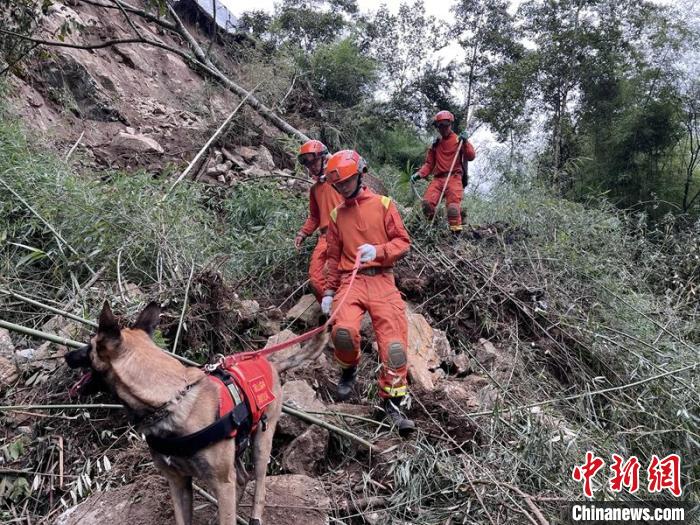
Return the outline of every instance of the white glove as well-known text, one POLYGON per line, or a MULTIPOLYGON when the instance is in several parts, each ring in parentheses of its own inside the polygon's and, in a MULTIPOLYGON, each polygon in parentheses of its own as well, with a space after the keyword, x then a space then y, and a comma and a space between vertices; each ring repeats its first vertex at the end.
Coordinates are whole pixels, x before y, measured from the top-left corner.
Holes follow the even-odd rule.
POLYGON ((360 262, 365 263, 373 261, 376 257, 376 249, 374 245, 368 244, 364 244, 359 247, 360 253, 360 262))
POLYGON ((324 296, 322 299, 321 305, 321 309, 323 313, 323 314, 328 315, 330 314, 333 300, 333 296, 324 296))

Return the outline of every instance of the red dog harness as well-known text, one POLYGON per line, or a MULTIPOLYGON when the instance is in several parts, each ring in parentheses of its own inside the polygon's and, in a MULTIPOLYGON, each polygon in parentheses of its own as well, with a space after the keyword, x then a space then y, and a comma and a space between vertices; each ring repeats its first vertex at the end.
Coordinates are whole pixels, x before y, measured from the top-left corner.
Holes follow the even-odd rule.
POLYGON ((158 436, 150 435, 146 438, 150 447, 161 454, 175 456, 191 456, 200 450, 225 439, 236 438, 237 456, 247 447, 250 437, 260 424, 265 431, 265 410, 275 399, 272 389, 272 368, 267 359, 261 356, 252 356, 239 361, 222 363, 207 371, 210 380, 216 384, 219 392, 219 417, 215 422, 201 430, 185 436, 158 436))
MULTIPOLYGON (((263 419, 266 407, 273 402, 275 398, 272 389, 272 371, 270 363, 265 358, 255 357, 233 363, 227 363, 209 375, 210 379, 217 384, 219 391, 219 415, 222 419, 242 403, 246 404, 249 412, 251 433, 256 431, 258 423, 263 419), (226 374, 230 379, 226 380, 226 374)), ((234 429, 229 437, 235 437, 238 429, 234 429)))

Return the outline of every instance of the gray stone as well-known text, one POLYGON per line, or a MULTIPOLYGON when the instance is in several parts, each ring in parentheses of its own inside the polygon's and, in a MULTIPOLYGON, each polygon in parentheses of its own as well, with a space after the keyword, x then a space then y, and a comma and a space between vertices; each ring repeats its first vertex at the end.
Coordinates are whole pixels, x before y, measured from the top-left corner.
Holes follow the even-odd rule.
MULTIPOLYGON (((263 515, 263 523, 278 525, 327 525, 329 521, 329 515, 331 511, 331 502, 322 483, 318 480, 308 476, 291 474, 278 476, 268 476, 265 485, 265 501, 266 505, 263 515)), ((253 497, 254 483, 248 483, 240 505, 242 515, 248 516, 250 511, 253 497)))
POLYGON ((9 358, 14 354, 15 348, 10 336, 9 331, 3 328, 0 328, 0 356, 4 357, 9 358))
POLYGON ((313 327, 318 326, 322 313, 319 305, 314 295, 310 294, 306 294, 286 313, 286 320, 289 322, 301 322, 307 327, 313 327))
POLYGON ((132 135, 121 131, 117 136, 114 137, 111 144, 115 149, 135 153, 157 153, 162 154, 164 151, 160 144, 154 139, 141 134, 132 135))
POLYGON ((0 356, 0 392, 4 391, 15 383, 19 378, 19 371, 14 363, 5 357, 0 356))
MULTIPOLYGON (((325 404, 319 399, 318 399, 314 390, 306 381, 300 380, 287 381, 283 386, 283 401, 292 407, 304 411, 325 411, 325 404)), ((280 418, 278 424, 278 431, 282 434, 293 436, 300 436, 310 425, 292 416, 283 413, 280 418)))
POLYGON ((272 156, 269 150, 264 146, 259 146, 255 160, 256 164, 261 168, 265 170, 270 171, 275 168, 275 164, 272 156))
POLYGON ((313 475, 319 462, 323 460, 326 455, 329 438, 329 434, 327 430, 316 425, 312 425, 300 435, 293 440, 284 450, 282 460, 282 468, 286 471, 293 474, 300 474, 313 475))

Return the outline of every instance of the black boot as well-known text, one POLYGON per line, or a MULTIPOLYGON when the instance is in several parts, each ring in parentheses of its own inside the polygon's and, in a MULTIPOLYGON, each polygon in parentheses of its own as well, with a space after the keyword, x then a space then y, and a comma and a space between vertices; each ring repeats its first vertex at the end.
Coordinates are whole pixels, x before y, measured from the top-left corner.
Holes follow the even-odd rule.
POLYGON ((349 367, 342 370, 341 378, 337 386, 337 392, 336 397, 338 401, 346 401, 350 396, 356 379, 357 369, 356 367, 349 367))
POLYGON ((388 398, 384 400, 384 410, 387 418, 391 423, 397 427, 400 436, 406 437, 412 433, 415 429, 415 424, 412 420, 407 418, 400 410, 401 401, 405 398, 401 395, 400 397, 388 398))

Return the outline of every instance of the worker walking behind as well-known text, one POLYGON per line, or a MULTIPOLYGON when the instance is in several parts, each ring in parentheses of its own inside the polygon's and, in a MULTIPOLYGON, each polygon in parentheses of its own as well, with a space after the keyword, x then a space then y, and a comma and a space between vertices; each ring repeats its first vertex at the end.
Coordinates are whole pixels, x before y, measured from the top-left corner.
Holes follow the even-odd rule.
POLYGON ((326 234, 330 213, 342 200, 341 196, 325 180, 323 173, 326 163, 330 155, 325 145, 317 140, 310 140, 301 146, 298 157, 299 162, 304 166, 311 177, 316 181, 310 189, 309 198, 309 215, 302 227, 295 237, 294 244, 298 251, 305 239, 319 228, 319 234, 317 243, 312 253, 309 265, 309 276, 311 285, 317 300, 321 302, 323 293, 326 288, 326 268, 327 262, 326 251, 326 234))
POLYGON ((331 335, 335 349, 335 357, 343 369, 337 390, 338 400, 346 400, 351 393, 360 359, 360 325, 365 312, 369 312, 376 336, 381 364, 379 375, 379 392, 387 418, 394 423, 403 437, 415 430, 415 424, 400 411, 407 392, 407 328, 406 306, 395 284, 392 268, 395 262, 409 250, 410 239, 396 207, 388 197, 378 195, 362 186, 362 175, 367 172, 367 164, 356 151, 344 150, 331 155, 326 167, 326 178, 342 196, 344 200, 331 214, 327 237, 328 249, 328 277, 322 304, 323 313, 330 314, 332 308, 338 308, 331 335), (352 287, 348 287, 357 252, 362 264, 352 287), (343 304, 338 303, 347 294, 343 304))
POLYGON ((475 151, 468 139, 466 131, 457 136, 452 130, 454 115, 448 111, 440 111, 435 115, 433 123, 440 135, 427 152, 424 165, 411 177, 411 184, 422 178, 428 178, 432 173, 434 177, 423 196, 422 206, 423 212, 427 219, 432 220, 443 194, 446 202, 448 223, 451 231, 457 233, 462 232, 461 205, 464 188, 462 178, 463 171, 467 161, 473 161, 475 157, 475 151))

